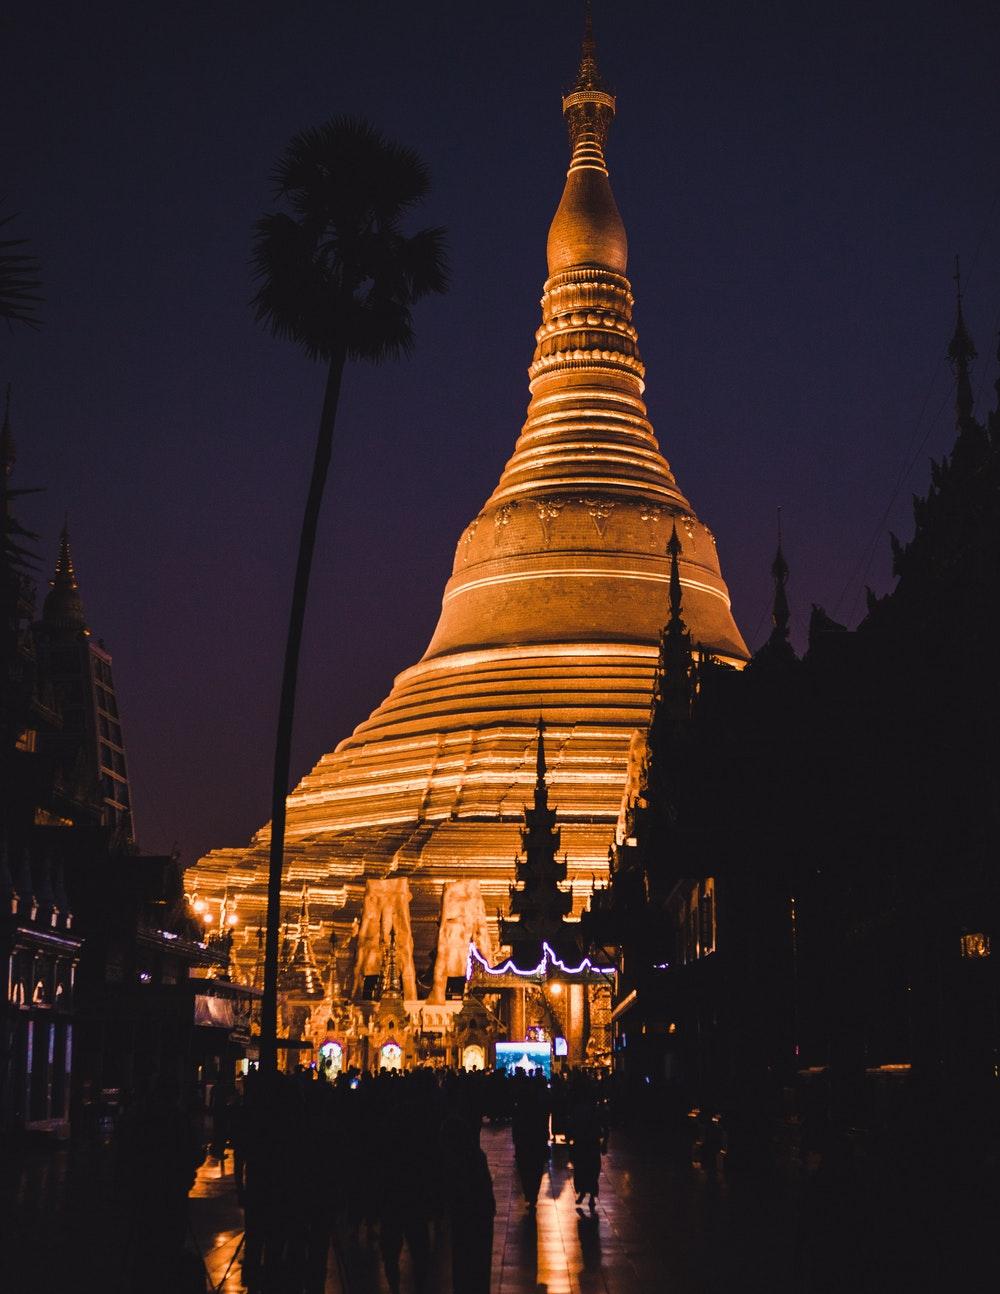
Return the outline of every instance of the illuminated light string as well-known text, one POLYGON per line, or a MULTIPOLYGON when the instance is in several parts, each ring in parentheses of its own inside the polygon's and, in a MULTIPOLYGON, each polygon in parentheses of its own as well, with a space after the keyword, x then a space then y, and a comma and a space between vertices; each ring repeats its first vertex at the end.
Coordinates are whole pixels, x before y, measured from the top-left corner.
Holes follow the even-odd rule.
POLYGON ((516 976, 526 978, 544 975, 550 966, 565 975, 573 976, 589 971, 602 975, 614 975, 615 967, 598 967, 586 956, 576 968, 567 966, 555 953, 547 942, 543 942, 542 947, 543 951, 542 958, 536 967, 529 969, 518 968, 511 957, 497 967, 491 966, 478 950, 474 943, 470 942, 467 962, 466 981, 470 980, 474 971, 474 961, 486 973, 493 976, 512 974, 516 976))

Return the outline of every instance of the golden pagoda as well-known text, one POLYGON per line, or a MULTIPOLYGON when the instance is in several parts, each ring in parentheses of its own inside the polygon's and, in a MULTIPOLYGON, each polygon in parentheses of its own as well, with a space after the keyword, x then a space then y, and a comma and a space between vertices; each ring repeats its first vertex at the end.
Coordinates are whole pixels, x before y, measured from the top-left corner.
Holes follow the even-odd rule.
MULTIPOLYGON (((589 20, 576 83, 562 101, 571 147, 569 170, 547 241, 548 273, 529 376, 530 401, 524 426, 495 490, 460 536, 437 627, 422 659, 398 675, 388 697, 299 783, 288 800, 285 902, 308 884, 314 918, 321 915, 354 965, 344 967, 344 982, 374 973, 387 929, 395 932, 404 982, 431 984, 430 960, 438 948, 430 1000, 440 1000, 446 980, 463 972, 471 930, 496 942, 501 908, 506 914, 524 807, 533 794, 538 716, 545 720, 549 793, 557 813, 577 913, 595 877, 602 878, 627 776, 632 736, 647 727, 660 632, 667 618, 670 571, 667 544, 676 525, 684 612, 694 643, 738 667, 749 655, 732 615, 713 536, 679 488, 647 416, 624 228, 609 182, 604 148, 616 101, 601 82, 589 20)), ((200 861, 192 881, 199 893, 236 893, 250 951, 266 903, 267 827, 245 848, 215 850, 200 861)))

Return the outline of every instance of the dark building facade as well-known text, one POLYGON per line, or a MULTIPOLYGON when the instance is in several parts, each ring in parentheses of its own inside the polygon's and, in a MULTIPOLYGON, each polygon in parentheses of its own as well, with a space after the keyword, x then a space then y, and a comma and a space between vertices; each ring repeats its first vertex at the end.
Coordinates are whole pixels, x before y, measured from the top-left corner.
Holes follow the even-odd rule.
POLYGON ((95 641, 88 628, 70 549, 67 527, 61 533, 59 555, 40 619, 33 627, 38 669, 60 718, 60 723, 39 733, 39 752, 51 757, 64 781, 75 786, 99 808, 102 822, 130 843, 135 836, 121 720, 112 674, 112 658, 102 642, 95 641))
POLYGON ((617 948, 620 975, 615 1010, 617 1068, 627 1076, 672 1085, 694 1102, 733 1106, 795 1083, 822 1084, 830 1106, 859 1121, 868 1117, 878 1089, 904 1082, 986 1094, 1000 1081, 1000 1000, 996 956, 1000 902, 1000 755, 995 739, 1000 713, 991 607, 1000 563, 1000 402, 984 423, 974 417, 970 373, 974 353, 960 306, 950 353, 956 379, 956 439, 950 456, 932 467, 930 490, 914 503, 915 529, 909 544, 893 540, 897 587, 883 599, 870 597, 867 616, 852 633, 814 607, 806 656, 798 660, 788 640, 787 565, 778 549, 772 634, 744 671, 730 670, 700 651, 684 629, 679 584, 674 585, 647 739, 637 756, 612 855, 611 883, 597 893, 584 923, 593 945, 617 948))
POLYGON ((142 855, 135 843, 124 743, 110 655, 88 628, 65 528, 53 578, 39 618, 35 616, 34 537, 16 518, 19 491, 11 483, 16 455, 8 401, 0 443, 0 844, 0 1132, 68 1134, 71 1123, 101 1117, 164 1070, 192 1083, 209 1083, 246 1054, 254 990, 227 983, 230 937, 225 929, 211 935, 188 907, 179 858, 142 855))

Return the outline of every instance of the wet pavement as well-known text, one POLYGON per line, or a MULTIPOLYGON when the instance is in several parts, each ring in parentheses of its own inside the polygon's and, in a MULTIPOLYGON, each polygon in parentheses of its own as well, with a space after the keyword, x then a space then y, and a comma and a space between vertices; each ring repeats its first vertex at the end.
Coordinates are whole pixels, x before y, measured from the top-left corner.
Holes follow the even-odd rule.
MULTIPOLYGON (((907 1187, 913 1165, 897 1166, 892 1176, 836 1166, 807 1178, 791 1159, 764 1172, 709 1175, 692 1161, 688 1144, 651 1131, 613 1131, 595 1215, 576 1207, 565 1146, 554 1145, 536 1213, 528 1212, 517 1188, 510 1129, 484 1127, 481 1140, 490 1164, 497 1204, 491 1294, 781 1294, 850 1294, 957 1289, 970 1284, 992 1246, 996 1215, 991 1193, 982 1183, 954 1181, 933 1196, 907 1187)), ((113 1159, 108 1146, 75 1146, 0 1156, 0 1293, 124 1292, 129 1238, 124 1212, 114 1190, 113 1159)), ((234 1195, 231 1152, 223 1165, 208 1160, 200 1169, 191 1195, 189 1249, 196 1249, 206 1269, 205 1288, 243 1294, 243 1215, 234 1195)), ((326 1294, 388 1294, 375 1235, 337 1236, 328 1267, 326 1294)), ((436 1236, 429 1290, 445 1294, 451 1289, 447 1235, 436 1236)), ((414 1289, 405 1249, 401 1273, 403 1294, 414 1289)))
MULTIPOLYGON (((489 1160, 497 1206, 494 1235, 492 1294, 634 1294, 638 1291, 701 1294, 711 1290, 792 1289, 792 1194, 788 1186, 772 1178, 743 1185, 708 1176, 683 1150, 627 1132, 615 1133, 604 1164, 596 1213, 576 1206, 567 1149, 555 1144, 535 1212, 529 1212, 519 1191, 509 1128, 483 1128, 481 1142, 489 1160)), ((200 1169, 191 1204, 193 1227, 213 1285, 229 1294, 242 1292, 242 1218, 232 1191, 232 1179, 212 1163, 200 1169)), ((339 1252, 330 1252, 326 1294, 389 1294, 375 1242, 362 1232, 359 1245, 338 1237, 339 1252)), ((432 1290, 449 1291, 447 1237, 439 1239, 432 1260, 432 1290)), ((404 1250, 403 1291, 413 1288, 404 1250)))

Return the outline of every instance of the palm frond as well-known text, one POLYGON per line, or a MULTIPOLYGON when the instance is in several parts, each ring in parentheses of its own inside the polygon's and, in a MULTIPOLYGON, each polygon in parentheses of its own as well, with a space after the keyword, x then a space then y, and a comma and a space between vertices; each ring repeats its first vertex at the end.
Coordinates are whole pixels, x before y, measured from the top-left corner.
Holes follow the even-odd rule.
POLYGON ((429 229, 407 236, 400 230, 403 217, 429 191, 429 171, 413 150, 393 143, 367 122, 343 116, 294 136, 274 172, 277 192, 294 214, 269 214, 257 222, 252 263, 258 286, 252 304, 256 317, 276 335, 295 341, 311 358, 328 357, 336 350, 375 362, 409 352, 413 343, 411 305, 423 296, 446 290, 447 270, 443 229, 429 229))
MULTIPOLYGON (((27 239, 0 239, 0 319, 5 319, 9 324, 18 323, 35 328, 41 326, 36 314, 36 307, 43 299, 40 293, 39 263, 35 255, 18 250, 28 245, 27 239)), ((0 219, 0 229, 11 223, 15 216, 9 215, 0 219)))

